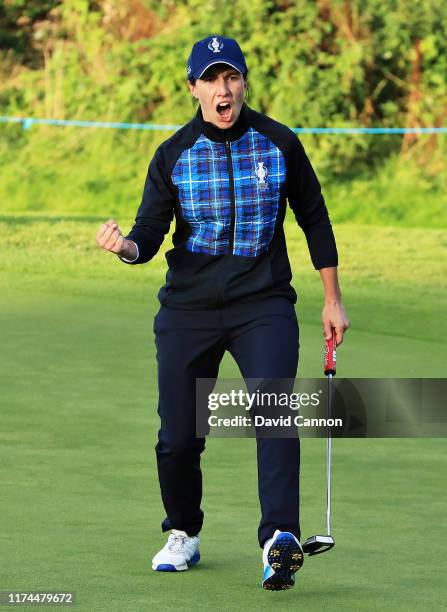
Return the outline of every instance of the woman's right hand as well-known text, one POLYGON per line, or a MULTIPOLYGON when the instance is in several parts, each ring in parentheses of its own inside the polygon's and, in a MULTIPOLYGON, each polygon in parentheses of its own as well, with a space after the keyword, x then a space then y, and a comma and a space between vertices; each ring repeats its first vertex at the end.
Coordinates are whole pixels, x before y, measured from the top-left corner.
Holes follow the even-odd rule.
POLYGON ((105 250, 121 256, 130 260, 135 259, 137 255, 136 247, 133 242, 125 239, 118 225, 114 219, 110 219, 102 225, 101 225, 96 235, 96 241, 99 246, 105 250))

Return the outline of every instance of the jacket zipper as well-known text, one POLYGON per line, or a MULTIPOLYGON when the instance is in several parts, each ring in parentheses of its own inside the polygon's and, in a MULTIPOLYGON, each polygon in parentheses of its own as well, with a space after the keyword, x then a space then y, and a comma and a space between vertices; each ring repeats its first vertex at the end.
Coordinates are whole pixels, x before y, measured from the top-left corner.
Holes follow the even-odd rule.
POLYGON ((233 254, 234 242, 235 225, 236 215, 235 195, 234 182, 234 177, 230 142, 226 140, 225 144, 225 148, 227 159, 228 172, 229 176, 230 198, 230 202, 231 206, 230 211, 229 242, 228 249, 228 254, 233 254))
MULTIPOLYGON (((229 141, 225 141, 224 145, 227 161, 227 166, 229 178, 230 202, 230 219, 229 236, 227 254, 232 254, 234 245, 235 217, 235 200, 234 177, 231 150, 231 145, 229 141)), ((225 268, 216 286, 216 304, 218 307, 224 302, 224 293, 226 281, 225 268)), ((223 258, 222 263, 225 261, 223 258)))

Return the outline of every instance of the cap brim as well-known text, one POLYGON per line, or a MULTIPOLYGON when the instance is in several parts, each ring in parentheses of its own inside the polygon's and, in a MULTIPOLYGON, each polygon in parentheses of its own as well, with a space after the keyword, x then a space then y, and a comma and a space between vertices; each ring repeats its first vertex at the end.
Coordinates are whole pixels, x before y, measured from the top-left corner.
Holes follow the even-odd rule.
POLYGON ((201 78, 205 72, 210 66, 218 64, 224 64, 229 66, 233 68, 242 74, 247 73, 247 68, 237 62, 231 62, 227 60, 220 60, 222 59, 214 61, 210 61, 200 67, 196 74, 193 78, 201 78))

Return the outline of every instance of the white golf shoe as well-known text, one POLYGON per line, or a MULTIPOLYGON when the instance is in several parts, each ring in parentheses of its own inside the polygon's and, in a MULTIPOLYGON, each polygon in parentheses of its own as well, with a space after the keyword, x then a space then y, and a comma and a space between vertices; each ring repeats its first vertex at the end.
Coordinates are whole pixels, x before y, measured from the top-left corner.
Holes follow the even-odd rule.
POLYGON ((263 549, 263 556, 264 572, 262 585, 265 590, 284 590, 293 587, 295 580, 294 573, 299 570, 303 563, 304 559, 303 550, 299 541, 292 533, 276 530, 273 537, 265 542, 263 549))
POLYGON ((173 529, 166 544, 154 557, 152 561, 152 570, 159 571, 173 572, 186 570, 191 566, 197 564, 200 559, 199 545, 200 541, 198 536, 189 537, 186 532, 173 529))

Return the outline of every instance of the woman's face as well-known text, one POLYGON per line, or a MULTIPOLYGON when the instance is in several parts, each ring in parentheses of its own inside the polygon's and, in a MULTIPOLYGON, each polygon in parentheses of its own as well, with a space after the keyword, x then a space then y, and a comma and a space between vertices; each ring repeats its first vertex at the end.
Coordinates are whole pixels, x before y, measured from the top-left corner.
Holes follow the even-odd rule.
POLYGON ((224 129, 232 127, 238 118, 244 101, 246 90, 246 81, 241 73, 230 67, 219 70, 213 70, 212 66, 209 71, 206 71, 202 77, 196 80, 195 84, 188 83, 192 95, 199 100, 204 120, 212 123, 218 127, 224 129))

